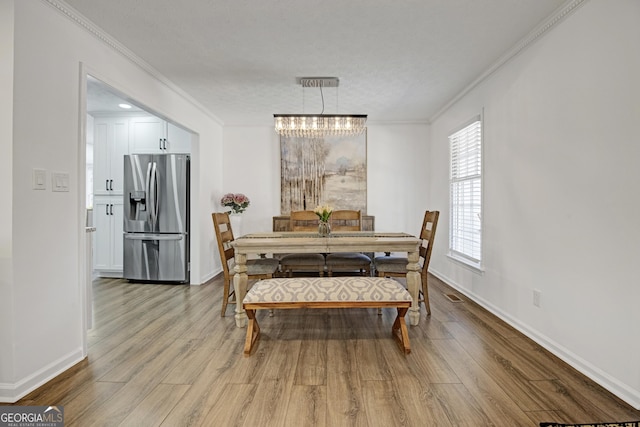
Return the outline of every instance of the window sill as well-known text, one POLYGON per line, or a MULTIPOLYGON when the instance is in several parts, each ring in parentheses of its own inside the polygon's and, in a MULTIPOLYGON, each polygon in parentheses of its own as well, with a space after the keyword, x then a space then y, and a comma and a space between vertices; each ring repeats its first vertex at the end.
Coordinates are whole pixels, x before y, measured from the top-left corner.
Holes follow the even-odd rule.
POLYGON ((465 258, 456 255, 449 252, 446 256, 450 259, 457 263, 461 264, 466 267, 473 271, 481 274, 485 271, 481 263, 477 263, 465 258))

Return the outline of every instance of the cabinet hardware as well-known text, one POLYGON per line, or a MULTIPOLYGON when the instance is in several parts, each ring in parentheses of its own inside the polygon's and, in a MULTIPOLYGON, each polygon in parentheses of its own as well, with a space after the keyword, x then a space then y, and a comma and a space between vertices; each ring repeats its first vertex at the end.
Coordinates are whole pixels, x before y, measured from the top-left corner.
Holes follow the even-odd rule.
POLYGON ((159 149, 162 149, 162 138, 159 138, 159 149))
POLYGON ((110 215, 113 215, 113 204, 110 204, 110 215))
POLYGON ((108 178, 105 182, 105 190, 107 190, 108 192, 109 188, 109 181, 108 178))
POLYGON ((105 214, 108 215, 109 215, 109 206, 107 203, 105 206, 105 214))
POLYGON ((110 181, 109 190, 113 190, 113 180, 111 179, 110 181))
POLYGON ((166 142, 167 144, 167 140, 165 137, 163 140, 163 149, 167 150, 165 149, 167 149, 166 142))

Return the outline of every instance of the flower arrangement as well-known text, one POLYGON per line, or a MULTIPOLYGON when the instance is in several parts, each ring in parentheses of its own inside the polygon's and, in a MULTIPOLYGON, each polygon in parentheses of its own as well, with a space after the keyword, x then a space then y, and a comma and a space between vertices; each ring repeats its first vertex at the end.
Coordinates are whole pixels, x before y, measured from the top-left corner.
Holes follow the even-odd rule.
POLYGON ((321 222, 328 222, 331 215, 333 211, 332 207, 328 205, 319 205, 314 209, 314 213, 318 216, 321 222))
POLYGON ((228 213, 243 213, 250 204, 249 198, 245 195, 241 193, 226 193, 222 198, 220 202, 222 206, 229 207, 232 209, 228 213))

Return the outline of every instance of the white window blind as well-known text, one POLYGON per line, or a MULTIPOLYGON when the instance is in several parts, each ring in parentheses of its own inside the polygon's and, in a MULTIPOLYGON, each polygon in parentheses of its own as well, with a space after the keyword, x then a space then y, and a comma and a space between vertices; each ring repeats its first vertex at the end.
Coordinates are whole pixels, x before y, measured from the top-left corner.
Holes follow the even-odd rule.
POLYGON ((474 264, 480 265, 482 258, 481 250, 482 232, 481 224, 482 206, 482 128, 479 115, 471 123, 449 136, 451 157, 450 190, 450 254, 470 261, 474 264))

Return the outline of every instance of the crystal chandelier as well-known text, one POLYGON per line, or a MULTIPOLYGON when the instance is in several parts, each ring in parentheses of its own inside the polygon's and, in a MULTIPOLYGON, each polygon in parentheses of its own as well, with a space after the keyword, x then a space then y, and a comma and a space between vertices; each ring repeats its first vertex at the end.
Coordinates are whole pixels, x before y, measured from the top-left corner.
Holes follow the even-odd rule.
POLYGON ((365 129, 367 115, 340 114, 324 114, 324 102, 323 87, 338 87, 339 82, 338 78, 299 78, 298 81, 303 87, 319 87, 322 99, 322 112, 319 114, 274 114, 275 126, 275 130, 279 135, 289 137, 296 137, 315 138, 329 136, 353 136, 362 133, 365 129))

